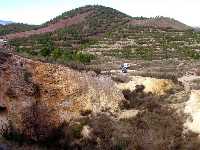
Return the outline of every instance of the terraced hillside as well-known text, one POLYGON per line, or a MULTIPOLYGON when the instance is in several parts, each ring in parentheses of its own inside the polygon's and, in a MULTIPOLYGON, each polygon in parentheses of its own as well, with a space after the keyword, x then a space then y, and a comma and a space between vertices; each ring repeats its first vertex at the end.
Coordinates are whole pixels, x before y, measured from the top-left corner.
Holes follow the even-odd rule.
POLYGON ((132 19, 130 22, 131 25, 138 26, 148 27, 161 28, 165 29, 166 28, 172 28, 178 30, 187 30, 192 28, 174 19, 166 17, 162 17, 162 16, 160 17, 151 18, 137 19, 132 19))
POLYGON ((85 50, 96 55, 109 56, 115 57, 117 58, 134 59, 155 60, 159 60, 171 58, 186 59, 200 59, 200 54, 199 52, 200 48, 200 33, 190 30, 186 31, 182 31, 171 29, 167 29, 151 28, 127 26, 109 33, 105 38, 99 41, 95 44, 88 47, 85 50))
POLYGON ((107 61, 108 59, 112 62, 114 60, 120 60, 124 59, 128 60, 160 60, 172 58, 185 59, 200 59, 199 49, 200 35, 198 32, 194 32, 190 27, 173 19, 161 17, 151 18, 136 17, 134 18, 120 12, 114 9, 102 6, 87 6, 72 10, 63 14, 40 26, 40 29, 25 32, 21 32, 14 34, 9 34, 5 37, 12 39, 10 42, 15 47, 17 52, 28 57, 32 57, 50 61, 56 61, 64 63, 67 63, 72 60, 80 60, 87 63, 91 62, 91 60, 95 58, 97 63, 107 61))
POLYGON ((9 39, 13 39, 10 43, 15 46, 17 51, 23 53, 40 57, 41 56, 45 56, 52 54, 53 50, 56 48, 63 52, 75 51, 79 50, 82 47, 86 47, 91 44, 95 43, 98 39, 104 36, 104 34, 129 22, 132 18, 118 11, 111 8, 100 6, 87 6, 80 8, 65 13, 46 23, 42 25, 43 27, 37 30, 7 35, 5 36, 9 39), (35 34, 34 36, 31 34, 35 34))

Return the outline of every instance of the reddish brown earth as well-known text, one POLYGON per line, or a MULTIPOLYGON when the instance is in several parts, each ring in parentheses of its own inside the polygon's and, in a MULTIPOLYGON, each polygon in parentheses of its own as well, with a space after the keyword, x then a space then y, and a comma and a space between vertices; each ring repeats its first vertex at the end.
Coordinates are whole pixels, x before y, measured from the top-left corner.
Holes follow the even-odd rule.
POLYGON ((32 35, 37 35, 46 33, 53 32, 57 30, 65 27, 69 27, 69 26, 78 24, 84 21, 85 19, 91 12, 87 12, 85 13, 79 14, 73 17, 65 19, 60 20, 57 22, 53 24, 51 24, 46 27, 35 30, 28 31, 24 32, 15 33, 13 34, 9 34, 4 37, 5 38, 10 40, 11 39, 21 38, 28 37, 32 35))

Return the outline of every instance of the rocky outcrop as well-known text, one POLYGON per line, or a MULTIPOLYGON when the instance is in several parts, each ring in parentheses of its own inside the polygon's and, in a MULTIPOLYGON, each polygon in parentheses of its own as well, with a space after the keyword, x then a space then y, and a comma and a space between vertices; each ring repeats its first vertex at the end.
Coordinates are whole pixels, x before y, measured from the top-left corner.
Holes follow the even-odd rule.
POLYGON ((58 128, 74 119, 78 118, 82 115, 87 115, 90 113, 96 113, 104 111, 109 112, 113 114, 119 111, 124 98, 120 91, 116 88, 114 83, 108 77, 96 77, 96 76, 78 72, 66 67, 59 65, 44 63, 24 58, 14 55, 2 53, 0 56, 0 60, 5 60, 0 63, 0 104, 3 109, 4 113, 8 119, 8 124, 14 132, 16 132, 28 138, 36 141, 45 139, 53 134, 58 128))

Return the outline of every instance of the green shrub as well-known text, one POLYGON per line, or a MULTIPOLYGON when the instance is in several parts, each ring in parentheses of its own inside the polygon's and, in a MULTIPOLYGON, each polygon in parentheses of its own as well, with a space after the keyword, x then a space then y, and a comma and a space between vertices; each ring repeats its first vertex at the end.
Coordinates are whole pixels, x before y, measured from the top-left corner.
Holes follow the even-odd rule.
POLYGON ((73 60, 73 52, 65 51, 63 53, 63 60, 64 62, 68 62, 73 60))
POLYGON ((193 60, 194 59, 200 59, 200 54, 197 52, 193 52, 191 56, 193 60))
POLYGON ((64 52, 60 49, 57 48, 53 50, 51 54, 52 58, 55 60, 59 59, 59 57, 60 59, 63 53, 64 52))
POLYGON ((74 59, 82 63, 87 64, 85 63, 90 63, 93 58, 94 60, 94 55, 88 53, 78 52, 74 55, 74 59))
POLYGON ((45 47, 46 48, 44 48, 41 50, 40 51, 41 56, 46 57, 50 56, 51 52, 50 49, 49 49, 45 47))

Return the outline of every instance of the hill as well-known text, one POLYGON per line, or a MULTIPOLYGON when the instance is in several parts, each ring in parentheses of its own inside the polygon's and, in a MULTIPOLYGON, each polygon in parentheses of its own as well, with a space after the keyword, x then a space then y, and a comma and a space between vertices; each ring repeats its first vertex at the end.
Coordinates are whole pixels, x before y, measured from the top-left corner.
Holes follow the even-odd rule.
POLYGON ((71 27, 75 25, 75 29, 79 32, 84 32, 84 34, 93 35, 103 33, 112 29, 131 20, 131 17, 111 8, 100 6, 89 6, 91 5, 79 8, 66 12, 59 16, 43 24, 39 29, 30 31, 28 32, 23 32, 15 34, 9 34, 5 36, 9 39, 28 37, 32 35, 36 35, 53 32, 62 29, 69 27, 71 27))
POLYGON ((31 27, 22 27, 25 29, 23 30, 22 31, 20 26, 16 28, 15 32, 12 32, 12 28, 11 27, 10 32, 6 30, 5 33, 9 35, 5 35, 8 39, 12 39, 28 37, 34 35, 38 35, 53 32, 58 30, 61 29, 67 28, 75 25, 78 32, 84 32, 84 34, 91 35, 101 34, 111 30, 122 25, 128 24, 134 26, 154 27, 157 28, 170 28, 180 30, 187 30, 192 28, 176 20, 170 18, 164 17, 149 18, 139 17, 134 17, 134 18, 123 13, 117 10, 107 7, 95 5, 95 6, 88 5, 88 6, 77 8, 73 10, 65 12, 64 13, 45 23, 36 29, 31 27), (11 33, 15 33, 20 32, 16 34, 8 34, 11 33), (28 32, 21 32, 23 31, 30 31, 28 32))
POLYGON ((111 31, 114 29, 124 25, 129 22, 132 18, 131 17, 111 8, 100 6, 86 6, 64 13, 61 15, 44 24, 38 29, 24 32, 20 32, 15 34, 9 34, 4 36, 10 40, 12 45, 16 46, 18 51, 23 51, 30 53, 34 55, 41 55, 39 54, 45 55, 49 54, 52 49, 59 48, 59 49, 71 51, 72 50, 76 50, 83 46, 94 43, 97 38, 103 37, 106 33, 111 31))
POLYGON ((39 26, 38 29, 34 30, 6 35, 12 45, 16 47, 16 51, 21 54, 44 60, 66 63, 72 60, 80 61, 86 63, 90 62, 94 57, 101 60, 101 62, 108 58, 112 60, 132 59, 160 60, 169 58, 190 59, 199 59, 200 55, 198 51, 200 38, 199 37, 199 33, 192 31, 190 27, 180 22, 170 18, 162 17, 151 18, 137 17, 132 17, 114 9, 102 6, 87 6, 78 8, 65 13, 39 26))
POLYGON ((14 33, 27 31, 36 29, 39 27, 35 25, 30 25, 19 23, 12 23, 10 24, 0 26, 0 36, 6 35, 8 34, 12 34, 14 33))

